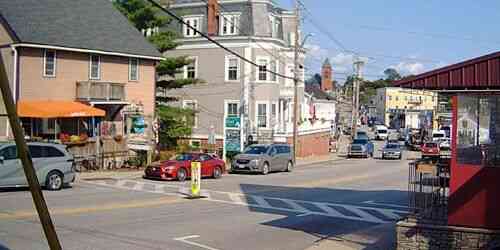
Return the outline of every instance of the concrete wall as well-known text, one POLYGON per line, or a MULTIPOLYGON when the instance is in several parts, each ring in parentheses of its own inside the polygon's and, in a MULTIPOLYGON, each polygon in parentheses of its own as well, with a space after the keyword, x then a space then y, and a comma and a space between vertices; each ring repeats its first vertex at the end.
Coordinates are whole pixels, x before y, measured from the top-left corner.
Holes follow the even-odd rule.
POLYGON ((462 249, 466 250, 481 249, 491 250, 500 248, 500 231, 481 229, 477 229, 461 227, 454 227, 442 225, 437 225, 413 222, 406 222, 402 221, 397 223, 396 234, 397 232, 397 250, 422 250, 427 249, 431 250, 450 249, 462 249))
MULTIPOLYGON (((20 58, 19 63, 19 83, 20 87, 19 96, 19 100, 75 100, 76 96, 76 81, 89 81, 89 54, 85 53, 58 50, 56 53, 56 77, 43 77, 43 49, 31 48, 21 48, 19 51, 20 58)), ((99 81, 104 82, 108 82, 125 83, 125 89, 127 101, 144 104, 145 115, 151 116, 154 114, 155 82, 155 73, 154 62, 150 60, 140 60, 139 73, 139 81, 129 81, 129 58, 123 57, 101 55, 101 76, 99 81)))
MULTIPOLYGON (((297 157, 301 158, 315 156, 323 156, 329 154, 329 144, 330 136, 329 132, 323 132, 321 133, 316 133, 304 135, 299 135, 298 140, 297 157)), ((293 140, 292 136, 287 138, 287 143, 293 144, 293 140)))

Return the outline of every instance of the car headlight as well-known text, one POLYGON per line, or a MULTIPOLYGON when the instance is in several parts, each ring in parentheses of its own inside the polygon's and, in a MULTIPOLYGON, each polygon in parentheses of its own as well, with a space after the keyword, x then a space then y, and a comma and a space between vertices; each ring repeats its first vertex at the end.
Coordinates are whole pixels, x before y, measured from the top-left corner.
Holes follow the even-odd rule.
POLYGON ((255 160, 251 160, 251 163, 254 165, 259 165, 260 161, 260 159, 253 159, 255 160))

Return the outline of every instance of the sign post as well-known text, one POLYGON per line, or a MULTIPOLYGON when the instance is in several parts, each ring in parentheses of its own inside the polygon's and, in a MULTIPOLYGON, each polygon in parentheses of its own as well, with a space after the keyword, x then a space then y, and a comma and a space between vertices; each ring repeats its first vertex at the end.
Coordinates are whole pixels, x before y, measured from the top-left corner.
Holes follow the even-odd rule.
POLYGON ((197 162, 193 161, 191 164, 191 197, 189 198, 201 198, 200 194, 201 186, 201 162, 197 162))

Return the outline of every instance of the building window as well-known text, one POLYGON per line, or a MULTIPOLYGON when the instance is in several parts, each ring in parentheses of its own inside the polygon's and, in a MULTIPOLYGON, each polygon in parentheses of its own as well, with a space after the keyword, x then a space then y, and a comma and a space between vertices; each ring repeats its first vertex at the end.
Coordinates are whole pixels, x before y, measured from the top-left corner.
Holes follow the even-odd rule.
POLYGON ((239 115, 239 104, 237 103, 227 103, 227 116, 230 117, 238 117, 239 115))
POLYGON ((278 35, 280 23, 277 17, 274 16, 270 16, 271 32, 271 37, 276 38, 278 37, 278 35))
POLYGON ((55 77, 56 73, 56 52, 53 50, 45 50, 44 53, 44 76, 49 77, 55 77))
POLYGON ((197 149, 201 148, 201 141, 199 140, 190 140, 190 144, 192 148, 197 149))
POLYGON ((239 79, 239 72, 240 72, 239 68, 240 62, 238 58, 236 57, 226 57, 226 81, 238 81, 239 79))
POLYGON ((257 106, 257 124, 258 128, 267 128, 268 126, 268 118, 267 103, 258 103, 257 106))
POLYGON ((257 80, 263 82, 268 81, 275 82, 277 81, 277 77, 276 73, 278 73, 278 66, 277 61, 271 60, 268 58, 258 58, 257 60, 257 64, 259 65, 257 73, 257 80))
POLYGON ((397 95, 395 98, 396 101, 399 101, 399 97, 397 95))
POLYGON ((186 118, 187 122, 194 128, 197 128, 198 124, 197 107, 197 101, 195 100, 184 100, 183 103, 183 108, 187 109, 191 109, 189 110, 193 111, 192 116, 188 118, 186 118))
POLYGON ((187 17, 183 18, 184 22, 188 25, 183 25, 183 31, 184 37, 197 37, 200 35, 188 26, 189 25, 190 26, 197 30, 200 30, 201 24, 201 17, 199 16, 197 17, 187 17))
POLYGON ((194 79, 198 77, 198 72, 197 74, 198 68, 198 61, 197 57, 194 57, 190 58, 191 62, 187 65, 184 66, 184 78, 187 79, 194 79))
POLYGON ((96 80, 100 79, 100 73, 101 69, 100 60, 100 56, 98 55, 90 55, 90 79, 96 79, 96 80))
POLYGON ((390 102, 392 100, 392 96, 389 95, 388 97, 390 102))
POLYGON ((268 61, 264 59, 262 59, 258 61, 258 66, 259 64, 258 71, 258 80, 261 81, 267 81, 267 63, 268 61))
POLYGON ((139 69, 139 59, 135 58, 130 58, 129 61, 129 80, 132 81, 137 81, 139 77, 138 76, 139 72, 138 67, 139 69))
POLYGON ((220 16, 220 35, 224 36, 227 35, 238 35, 239 33, 240 14, 226 14, 222 13, 220 16))
POLYGON ((458 95, 458 101, 457 130, 457 160, 459 164, 490 167, 495 167, 500 165, 500 129, 497 128, 500 123, 500 99, 498 96, 480 95, 458 95))

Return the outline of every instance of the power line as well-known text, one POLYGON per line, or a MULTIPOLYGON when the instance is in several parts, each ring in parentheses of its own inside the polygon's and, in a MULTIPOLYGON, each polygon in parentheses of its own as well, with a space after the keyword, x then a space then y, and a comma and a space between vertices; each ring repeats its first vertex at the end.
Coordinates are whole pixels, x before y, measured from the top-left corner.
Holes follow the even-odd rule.
MULTIPOLYGON (((147 1, 154 6, 158 8, 163 11, 176 20, 204 38, 226 51, 233 55, 250 64, 258 68, 263 66, 259 65, 251 60, 244 57, 240 55, 236 52, 226 47, 217 41, 216 41, 209 36, 205 34, 190 24, 186 22, 180 17, 175 14, 171 11, 165 8, 153 0, 145 0, 147 1)), ((292 77, 290 77, 276 72, 271 70, 268 70, 266 67, 266 71, 277 76, 287 79, 295 79, 292 77)))

